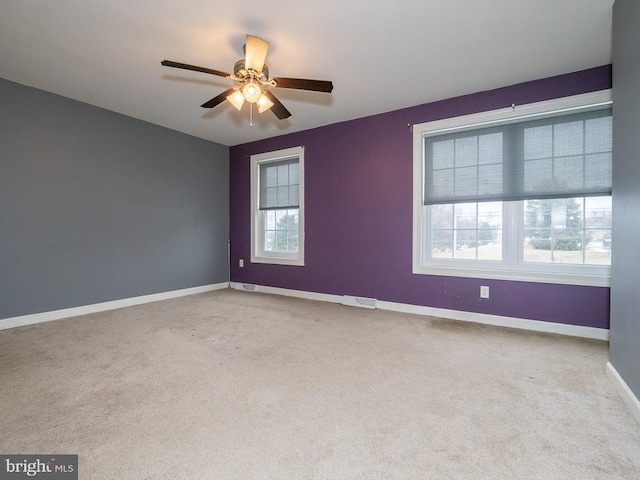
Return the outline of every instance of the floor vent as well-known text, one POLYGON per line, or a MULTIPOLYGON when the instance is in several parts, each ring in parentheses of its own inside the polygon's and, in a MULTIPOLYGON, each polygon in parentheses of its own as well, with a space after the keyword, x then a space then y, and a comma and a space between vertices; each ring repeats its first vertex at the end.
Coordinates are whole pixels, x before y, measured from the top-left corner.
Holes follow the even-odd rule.
POLYGON ((377 305, 377 300, 372 298, 367 298, 344 295, 342 301, 342 305, 359 307, 364 308, 375 309, 377 305))
POLYGON ((257 288, 258 287, 254 284, 238 283, 235 284, 235 289, 244 291, 255 292, 257 288))

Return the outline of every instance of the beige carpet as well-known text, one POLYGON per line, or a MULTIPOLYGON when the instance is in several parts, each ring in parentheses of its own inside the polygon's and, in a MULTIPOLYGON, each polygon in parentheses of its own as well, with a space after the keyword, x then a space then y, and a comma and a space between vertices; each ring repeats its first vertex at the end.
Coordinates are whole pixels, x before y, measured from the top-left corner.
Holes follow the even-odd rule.
POLYGON ((79 454, 80 479, 564 479, 640 479, 640 430, 604 374, 607 343, 541 334, 253 293, 225 290, 0 332, 0 452, 29 454, 60 453, 79 454))

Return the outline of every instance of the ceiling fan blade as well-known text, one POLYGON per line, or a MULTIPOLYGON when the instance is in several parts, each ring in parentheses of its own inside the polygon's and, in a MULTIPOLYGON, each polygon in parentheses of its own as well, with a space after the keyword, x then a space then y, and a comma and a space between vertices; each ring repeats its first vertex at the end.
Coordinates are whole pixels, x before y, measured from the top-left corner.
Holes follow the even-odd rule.
POLYGON ((282 88, 297 89, 315 91, 327 93, 331 93, 333 89, 333 83, 330 81, 319 80, 303 79, 279 77, 272 78, 276 83, 275 87, 282 88))
POLYGON ((274 105, 269 109, 281 120, 285 119, 291 116, 291 114, 283 104, 268 90, 264 90, 264 94, 274 105))
POLYGON ((213 108, 225 101, 227 96, 234 92, 235 88, 230 88, 208 101, 201 105, 201 107, 206 108, 213 108))
POLYGON ((167 66, 177 68, 189 70, 201 72, 210 74, 229 78, 230 74, 225 72, 207 68, 176 62, 168 60, 164 60, 160 63, 164 66, 167 66))
POLYGON ((259 74, 262 73, 263 67, 266 59, 269 43, 258 37, 246 34, 245 55, 245 68, 248 70, 253 70, 259 74))

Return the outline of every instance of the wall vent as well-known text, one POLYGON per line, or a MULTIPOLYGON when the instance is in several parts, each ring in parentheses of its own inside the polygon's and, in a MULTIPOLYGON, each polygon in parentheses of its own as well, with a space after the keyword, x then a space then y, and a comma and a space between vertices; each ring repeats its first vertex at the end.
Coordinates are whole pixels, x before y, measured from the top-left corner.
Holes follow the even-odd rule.
POLYGON ((356 297, 354 296, 344 295, 342 299, 342 305, 359 307, 364 308, 375 309, 377 305, 377 300, 372 298, 356 297))
POLYGON ((235 285, 235 289, 238 290, 254 292, 257 290, 257 286, 254 284, 240 283, 236 283, 235 285))

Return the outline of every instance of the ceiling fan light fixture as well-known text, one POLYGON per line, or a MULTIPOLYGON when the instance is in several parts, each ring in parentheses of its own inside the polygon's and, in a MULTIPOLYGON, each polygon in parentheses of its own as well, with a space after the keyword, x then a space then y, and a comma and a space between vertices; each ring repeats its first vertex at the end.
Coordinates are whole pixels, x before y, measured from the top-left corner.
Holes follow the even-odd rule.
POLYGON ((255 103, 259 113, 269 110, 280 120, 288 119, 291 114, 272 92, 269 88, 279 88, 303 90, 328 93, 332 93, 333 85, 332 81, 281 77, 270 77, 269 70, 265 62, 269 46, 268 42, 258 37, 251 35, 247 35, 244 50, 244 58, 235 62, 233 73, 229 73, 204 67, 166 60, 160 63, 165 66, 209 74, 229 79, 239 83, 234 87, 229 88, 202 104, 201 107, 211 109, 227 100, 240 112, 244 103, 249 102, 250 127, 252 126, 253 112, 253 104, 255 103))
POLYGON ((257 103, 258 112, 261 113, 270 109, 274 104, 265 94, 262 94, 257 103))
POLYGON ((238 89, 226 97, 226 98, 236 109, 240 111, 245 100, 243 95, 241 91, 238 89))
POLYGON ((242 88, 242 93, 246 101, 250 103, 256 103, 260 99, 263 94, 261 88, 251 81, 245 84, 242 88))

